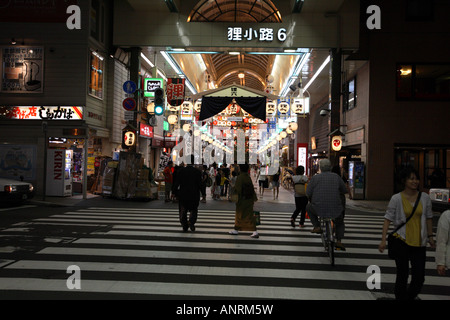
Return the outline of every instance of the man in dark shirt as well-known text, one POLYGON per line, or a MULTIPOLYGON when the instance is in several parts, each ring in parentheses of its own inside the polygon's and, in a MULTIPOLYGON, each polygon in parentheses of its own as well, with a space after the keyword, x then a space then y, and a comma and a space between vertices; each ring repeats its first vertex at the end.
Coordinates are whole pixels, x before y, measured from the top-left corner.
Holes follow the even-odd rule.
POLYGON ((187 231, 189 227, 191 231, 195 231, 195 224, 197 220, 198 208, 200 200, 201 188, 201 171, 194 167, 193 168, 194 157, 191 155, 191 164, 188 165, 180 170, 175 179, 174 184, 174 190, 176 190, 176 194, 179 201, 179 214, 180 222, 183 228, 183 231, 187 231), (188 222, 187 215, 188 210, 190 213, 188 222))

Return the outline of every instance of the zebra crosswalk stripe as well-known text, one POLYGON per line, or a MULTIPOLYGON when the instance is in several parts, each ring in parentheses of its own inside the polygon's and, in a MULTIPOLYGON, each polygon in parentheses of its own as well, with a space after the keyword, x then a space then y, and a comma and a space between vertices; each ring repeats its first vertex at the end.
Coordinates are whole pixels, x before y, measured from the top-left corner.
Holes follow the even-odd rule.
MULTIPOLYGON (((248 232, 235 236, 227 234, 234 226, 234 212, 225 210, 200 210, 195 232, 182 232, 177 209, 125 209, 92 207, 36 219, 27 224, 18 224, 0 232, 1 237, 27 236, 31 228, 52 227, 69 231, 80 227, 80 233, 63 232, 60 237, 46 236, 41 248, 32 255, 28 254, 21 259, 15 258, 21 255, 11 247, 0 251, 0 297, 14 291, 43 293, 57 293, 64 297, 81 297, 85 294, 109 294, 116 297, 139 296, 154 298, 185 297, 210 299, 214 298, 235 299, 310 299, 369 300, 374 299, 382 292, 391 290, 395 281, 395 263, 377 250, 384 218, 380 215, 346 214, 345 252, 336 252, 336 267, 330 267, 319 236, 311 234, 309 221, 305 229, 291 228, 289 221, 292 212, 262 212, 262 225, 258 227, 260 239, 251 239, 248 232), (70 275, 65 272, 69 265, 77 265, 81 271, 81 290, 69 290, 65 282, 70 275), (381 271, 382 290, 368 289, 366 282, 369 276, 366 268, 371 265, 378 265, 381 271)), ((450 300, 450 281, 448 277, 439 277, 435 271, 434 252, 429 250, 426 266, 426 280, 420 299, 450 300)))

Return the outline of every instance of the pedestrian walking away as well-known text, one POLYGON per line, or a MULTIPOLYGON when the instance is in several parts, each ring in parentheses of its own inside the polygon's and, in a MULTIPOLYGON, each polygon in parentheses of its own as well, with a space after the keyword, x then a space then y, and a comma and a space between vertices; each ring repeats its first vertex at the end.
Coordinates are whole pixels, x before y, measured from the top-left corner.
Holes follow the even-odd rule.
POLYGON ((319 174, 313 176, 307 186, 306 193, 311 202, 307 205, 306 210, 314 227, 311 233, 322 233, 318 217, 327 217, 333 219, 335 227, 336 238, 337 240, 335 244, 337 249, 346 250, 342 243, 345 228, 343 216, 344 209, 342 203, 341 194, 347 193, 347 189, 341 177, 331 171, 331 162, 327 159, 322 159, 319 163, 319 174))
POLYGON ((175 177, 174 186, 179 206, 179 219, 184 232, 189 228, 193 231, 195 231, 195 224, 197 220, 199 201, 200 203, 201 187, 201 171, 193 166, 194 156, 191 156, 191 164, 181 168, 175 177), (189 221, 187 215, 188 210, 190 212, 189 221))
POLYGON ((411 300, 415 299, 422 289, 425 279, 426 246, 428 241, 432 247, 435 247, 432 231, 432 220, 433 216, 431 200, 427 193, 418 191, 419 181, 419 173, 413 168, 409 167, 401 171, 400 177, 404 190, 392 196, 387 208, 384 221, 381 241, 379 245, 379 251, 382 252, 386 249, 386 239, 388 230, 391 223, 396 227, 401 226, 393 235, 402 241, 397 241, 399 250, 395 257, 396 268, 395 297, 399 300, 411 300), (410 272, 410 263, 411 265, 411 281, 408 288, 408 279, 410 272), (418 199, 417 206, 414 205, 418 199))
POLYGON ((166 167, 163 171, 164 178, 165 184, 165 202, 170 202, 171 200, 172 195, 173 177, 174 170, 173 167, 173 162, 169 160, 166 167))
POLYGON ((279 179, 280 175, 280 167, 277 172, 272 176, 272 180, 271 182, 273 190, 273 194, 274 200, 277 199, 278 199, 279 193, 279 189, 280 183, 279 179))
POLYGON ((306 216, 306 207, 308 203, 308 198, 306 195, 306 185, 308 181, 308 177, 304 175, 305 169, 303 166, 299 166, 296 168, 295 175, 291 178, 293 179, 294 189, 295 209, 291 217, 291 226, 295 228, 295 221, 300 213, 300 218, 299 227, 303 229, 306 216))
POLYGON ((248 164, 240 164, 240 173, 236 180, 235 188, 234 192, 238 194, 238 199, 236 203, 235 222, 234 230, 228 232, 233 235, 237 235, 241 231, 253 231, 251 238, 260 238, 256 228, 256 220, 254 214, 254 203, 258 200, 254 188, 253 183, 249 174, 249 168, 248 164))
POLYGON ((201 201, 202 203, 206 203, 206 189, 208 182, 209 176, 206 165, 204 165, 202 166, 203 170, 202 169, 201 192, 202 197, 201 201))

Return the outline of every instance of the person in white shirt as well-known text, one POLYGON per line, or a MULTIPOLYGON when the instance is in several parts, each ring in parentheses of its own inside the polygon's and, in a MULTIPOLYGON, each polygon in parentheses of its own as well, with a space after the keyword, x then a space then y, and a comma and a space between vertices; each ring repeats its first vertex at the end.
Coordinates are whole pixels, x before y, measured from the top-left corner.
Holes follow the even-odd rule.
POLYGON ((442 213, 438 223, 436 237, 436 248, 435 261, 437 266, 437 270, 438 274, 443 276, 446 274, 446 270, 450 267, 450 210, 447 210, 442 213))

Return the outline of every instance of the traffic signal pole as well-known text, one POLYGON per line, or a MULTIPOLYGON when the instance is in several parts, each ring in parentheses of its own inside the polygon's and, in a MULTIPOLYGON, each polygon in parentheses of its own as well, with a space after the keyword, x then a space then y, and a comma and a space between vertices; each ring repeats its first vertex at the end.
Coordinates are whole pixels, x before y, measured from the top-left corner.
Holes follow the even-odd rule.
MULTIPOLYGON (((139 47, 133 47, 129 49, 130 51, 130 80, 137 84, 137 89, 134 94, 134 97, 136 101, 136 110, 141 110, 141 91, 142 89, 140 85, 140 71, 141 69, 140 56, 142 49, 139 47)), ((136 132, 136 136, 137 138, 138 122, 138 112, 134 112, 133 120, 129 120, 128 124, 135 128, 136 132)), ((136 138, 135 144, 128 150, 131 152, 137 152, 137 147, 139 139, 136 138)))

